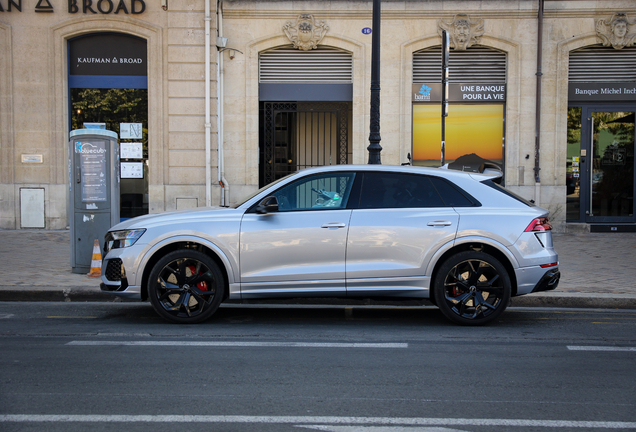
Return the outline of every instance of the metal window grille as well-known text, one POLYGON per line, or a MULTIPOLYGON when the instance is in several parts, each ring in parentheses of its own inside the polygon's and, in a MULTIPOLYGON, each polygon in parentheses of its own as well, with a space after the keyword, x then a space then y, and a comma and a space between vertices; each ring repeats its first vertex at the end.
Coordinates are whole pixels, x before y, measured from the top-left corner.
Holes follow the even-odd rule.
POLYGON ((349 157, 349 121, 351 106, 350 102, 263 102, 263 136, 261 142, 261 187, 285 175, 306 167, 341 164, 347 164, 349 157))

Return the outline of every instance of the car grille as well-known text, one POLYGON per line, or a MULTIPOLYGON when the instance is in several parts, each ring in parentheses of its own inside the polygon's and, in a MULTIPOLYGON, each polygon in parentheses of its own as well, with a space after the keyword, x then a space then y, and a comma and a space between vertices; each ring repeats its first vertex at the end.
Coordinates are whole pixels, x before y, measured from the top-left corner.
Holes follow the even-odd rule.
POLYGON ((120 281, 122 277, 122 262, 120 258, 109 259, 106 268, 105 275, 106 279, 110 281, 120 281))

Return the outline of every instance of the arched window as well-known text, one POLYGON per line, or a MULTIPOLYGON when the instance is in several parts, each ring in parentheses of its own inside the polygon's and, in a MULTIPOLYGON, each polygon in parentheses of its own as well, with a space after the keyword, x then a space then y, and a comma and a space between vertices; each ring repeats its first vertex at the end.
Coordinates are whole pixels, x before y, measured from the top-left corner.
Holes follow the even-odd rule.
POLYGON ((70 129, 99 128, 117 132, 120 142, 121 177, 120 188, 120 217, 124 219, 148 213, 148 111, 147 40, 122 33, 93 33, 68 40, 68 78, 70 98, 70 129))

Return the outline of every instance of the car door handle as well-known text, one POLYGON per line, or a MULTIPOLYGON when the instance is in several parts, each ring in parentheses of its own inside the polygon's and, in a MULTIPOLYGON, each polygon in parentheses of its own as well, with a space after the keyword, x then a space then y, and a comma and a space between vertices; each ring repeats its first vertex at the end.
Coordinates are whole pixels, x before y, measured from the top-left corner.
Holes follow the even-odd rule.
POLYGON ((438 220, 440 221, 432 221, 427 223, 428 226, 448 226, 452 225, 452 222, 450 221, 438 220))
POLYGON ((326 223, 321 226, 321 228, 342 228, 346 227, 346 224, 344 223, 340 223, 332 222, 330 223, 326 223))

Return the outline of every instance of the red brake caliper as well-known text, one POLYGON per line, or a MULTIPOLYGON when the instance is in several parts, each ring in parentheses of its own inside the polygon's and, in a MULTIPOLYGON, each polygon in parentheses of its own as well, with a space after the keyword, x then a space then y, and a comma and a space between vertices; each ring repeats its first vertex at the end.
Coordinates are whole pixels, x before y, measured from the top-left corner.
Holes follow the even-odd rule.
MULTIPOLYGON (((460 288, 457 285, 453 286, 453 287, 451 291, 453 297, 457 297, 462 294, 462 292, 460 288)), ((456 278, 454 282, 457 283, 457 279, 456 278)))
MULTIPOLYGON (((206 281, 202 281, 196 284, 197 288, 202 291, 206 291, 208 290, 208 286, 206 281)), ((192 275, 194 275, 196 270, 195 266, 190 266, 188 267, 192 275)), ((198 274, 203 274, 202 272, 198 274)))

